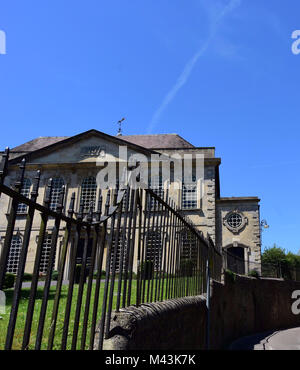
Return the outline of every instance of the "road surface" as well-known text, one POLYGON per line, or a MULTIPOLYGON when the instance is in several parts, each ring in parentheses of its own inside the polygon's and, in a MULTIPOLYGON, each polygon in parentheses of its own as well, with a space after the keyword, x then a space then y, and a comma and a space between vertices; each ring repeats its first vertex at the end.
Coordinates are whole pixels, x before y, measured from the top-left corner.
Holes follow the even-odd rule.
POLYGON ((239 339, 232 343, 229 347, 230 350, 300 350, 300 327, 284 330, 262 333, 251 336, 246 337, 239 339))

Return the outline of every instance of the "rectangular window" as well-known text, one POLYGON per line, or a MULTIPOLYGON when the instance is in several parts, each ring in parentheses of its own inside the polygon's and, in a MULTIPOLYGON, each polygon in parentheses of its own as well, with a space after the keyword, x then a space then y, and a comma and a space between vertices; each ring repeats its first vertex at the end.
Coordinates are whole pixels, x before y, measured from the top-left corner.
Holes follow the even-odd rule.
POLYGON ((193 233, 189 232, 185 232, 180 236, 181 242, 181 258, 184 259, 189 259, 195 261, 197 260, 197 248, 196 237, 193 233))
MULTIPOLYGON (((45 237, 43 244, 42 251, 41 260, 39 270, 40 272, 45 273, 47 272, 47 269, 49 261, 51 249, 51 246, 52 234, 47 234, 45 237)), ((55 257, 53 263, 54 266, 55 261, 55 257)), ((56 254, 56 249, 55 251, 55 256, 56 254)))
POLYGON ((7 268, 7 272, 15 274, 17 274, 19 261, 22 244, 21 236, 15 235, 12 238, 9 254, 8 259, 7 268))
MULTIPOLYGON (((31 180, 27 178, 26 177, 23 181, 23 185, 21 189, 20 194, 26 197, 27 198, 29 198, 30 194, 31 182, 31 180)), ((27 212, 28 207, 26 204, 20 203, 19 202, 17 210, 17 214, 26 214, 27 212)))
MULTIPOLYGON (((163 200, 164 200, 164 185, 162 181, 162 176, 157 176, 153 178, 151 178, 149 180, 149 188, 157 195, 163 200)), ((151 209, 154 209, 154 200, 151 196, 151 209)), ((156 210, 160 209, 161 205, 160 203, 158 204, 156 204, 156 210)))
POLYGON ((96 178, 91 176, 84 179, 82 183, 81 190, 80 204, 83 204, 83 211, 84 213, 88 213, 91 207, 94 209, 96 200, 96 195, 97 187, 96 178))
POLYGON ((193 209, 197 208, 197 183, 194 181, 183 181, 182 188, 182 209, 193 209))
POLYGON ((147 239, 146 248, 146 261, 150 261, 153 265, 153 271, 158 271, 160 270, 162 254, 162 247, 161 232, 157 230, 149 230, 146 234, 146 241, 147 239))
MULTIPOLYGON (((126 235, 124 237, 124 241, 122 232, 120 232, 119 235, 118 243, 116 251, 116 259, 115 272, 117 273, 121 272, 121 264, 122 266, 122 274, 125 270, 126 266, 127 248, 127 244, 126 235), (123 263, 122 260, 122 254, 123 256, 123 263)), ((111 265, 111 272, 113 271, 114 253, 115 246, 116 242, 116 235, 114 235, 113 238, 112 248, 111 265)))

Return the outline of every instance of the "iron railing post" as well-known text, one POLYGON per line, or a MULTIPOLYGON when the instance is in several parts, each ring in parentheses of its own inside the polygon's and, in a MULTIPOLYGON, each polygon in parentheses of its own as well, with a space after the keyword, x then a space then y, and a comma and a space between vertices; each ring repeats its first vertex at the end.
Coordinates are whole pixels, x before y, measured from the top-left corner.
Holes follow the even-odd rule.
POLYGON ((206 278, 207 282, 206 295, 206 302, 207 312, 206 331, 206 349, 209 350, 210 348, 210 273, 209 258, 207 258, 206 265, 206 278))

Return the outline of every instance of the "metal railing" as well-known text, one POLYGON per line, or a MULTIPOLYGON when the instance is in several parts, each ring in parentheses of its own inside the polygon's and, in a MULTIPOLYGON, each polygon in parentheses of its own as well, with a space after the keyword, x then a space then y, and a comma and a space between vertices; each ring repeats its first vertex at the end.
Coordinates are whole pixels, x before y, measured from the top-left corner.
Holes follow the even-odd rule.
POLYGON ((91 204, 89 212, 84 216, 82 203, 77 214, 75 210, 75 192, 71 197, 67 212, 64 208, 65 200, 65 187, 61 191, 55 212, 50 209, 52 186, 52 179, 47 182, 43 204, 37 203, 41 172, 37 171, 34 180, 30 199, 21 194, 25 171, 25 159, 21 162, 17 180, 13 189, 4 184, 8 169, 9 150, 7 148, 0 165, 0 193, 10 198, 11 206, 7 218, 7 223, 0 261, 0 290, 4 288, 13 237, 17 228, 19 203, 27 205, 27 211, 23 238, 18 258, 18 266, 13 290, 6 290, 10 297, 10 305, 9 320, 0 322, 5 328, 0 335, 4 339, 3 344, 4 349, 18 348, 23 349, 95 349, 95 333, 98 328, 97 348, 102 350, 103 340, 109 337, 112 311, 133 305, 139 306, 143 303, 201 294, 207 291, 206 265, 208 261, 211 278, 221 281, 222 256, 216 249, 211 239, 204 236, 176 207, 174 202, 166 195, 164 201, 150 189, 134 189, 127 186, 113 191, 99 192, 97 205, 91 204), (25 287, 24 280, 29 248, 32 247, 32 235, 34 217, 40 218, 38 235, 35 247, 32 277, 29 287, 25 287), (51 244, 48 256, 46 273, 41 277, 40 268, 49 226, 51 224, 51 244), (58 259, 56 280, 54 282, 53 273, 57 254, 58 259), (61 244, 57 243, 62 230, 64 235, 61 244), (78 260, 80 245, 82 250, 78 260), (66 270, 68 277, 65 281, 66 270))
POLYGON ((283 262, 273 263, 268 263, 264 261, 258 262, 248 261, 233 254, 228 251, 223 250, 223 264, 224 268, 233 272, 240 275, 244 275, 256 277, 274 278, 283 279, 289 280, 300 281, 300 269, 298 268, 292 267, 283 262))

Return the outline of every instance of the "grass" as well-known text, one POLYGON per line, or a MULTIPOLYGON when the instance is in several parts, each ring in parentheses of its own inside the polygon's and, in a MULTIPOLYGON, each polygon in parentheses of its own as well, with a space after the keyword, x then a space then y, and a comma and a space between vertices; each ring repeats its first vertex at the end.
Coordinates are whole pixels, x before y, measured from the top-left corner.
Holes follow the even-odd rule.
MULTIPOLYGON (((21 294, 13 342, 12 349, 21 349, 29 297, 30 292, 30 288, 23 288, 21 294)), ((61 342, 65 317, 65 310, 67 299, 68 289, 68 285, 63 285, 61 291, 61 295, 58 313, 53 349, 60 349, 61 342)), ((9 320, 13 294, 13 289, 9 289, 5 291, 6 295, 6 313, 1 315, 0 326, 0 349, 4 349, 7 328, 9 320)), ((42 303, 43 291, 43 287, 38 287, 34 311, 30 341, 28 349, 34 349, 40 311, 42 303)), ((47 349, 48 337, 50 330, 52 312, 56 286, 51 286, 49 296, 46 316, 41 349, 47 349)), ((78 296, 78 285, 75 283, 73 293, 68 336, 67 349, 71 349, 77 298, 78 296)), ((82 325, 86 303, 87 284, 85 284, 83 293, 77 343, 77 348, 79 350, 82 333, 82 325)), ((89 344, 91 323, 95 293, 95 284, 93 284, 91 294, 86 347, 87 350, 89 344)), ((103 282, 100 289, 97 320, 101 317, 101 309, 103 300, 104 284, 103 282)), ((136 297, 136 281, 132 281, 132 287, 131 304, 134 304, 136 297)), ((117 287, 115 282, 113 301, 113 309, 116 307, 117 287)))
MULTIPOLYGON (((12 349, 16 350, 21 349, 23 338, 30 288, 22 288, 13 342, 12 349)), ((68 285, 63 285, 61 290, 60 301, 57 319, 53 348, 58 350, 61 348, 61 344, 65 314, 65 310, 67 299, 68 289, 68 285)), ((1 315, 0 324, 0 349, 4 349, 7 329, 11 309, 13 293, 13 289, 9 289, 5 291, 6 295, 6 313, 1 315)), ((32 326, 30 341, 28 349, 34 349, 43 294, 43 286, 39 286, 37 291, 32 326)), ((42 341, 41 349, 47 349, 48 337, 50 330, 53 305, 55 294, 56 286, 51 286, 49 296, 42 341)), ((75 283, 73 293, 67 344, 67 349, 71 349, 77 298, 78 296, 78 285, 75 283)), ((84 312, 86 304, 87 284, 85 284, 83 294, 77 341, 77 349, 80 349, 81 341, 84 312)), ((91 323, 93 310, 93 306, 95 295, 95 284, 93 284, 91 294, 89 315, 87 335, 85 348, 88 349, 89 345, 91 323)), ((104 284, 102 281, 99 296, 99 300, 97 318, 97 323, 100 320, 103 300, 104 284)), ((136 280, 132 280, 132 287, 130 304, 136 304, 136 280)), ((116 280, 114 285, 113 304, 115 310, 117 298, 118 281, 116 280)), ((155 290, 155 281, 153 281, 153 295, 155 290)), ((177 281, 180 285, 183 281, 181 279, 177 281)), ((166 299, 166 290, 162 298, 166 299)), ((190 286, 194 285, 191 279, 190 286)), ((148 282, 146 282, 146 293, 147 287, 148 282)))

